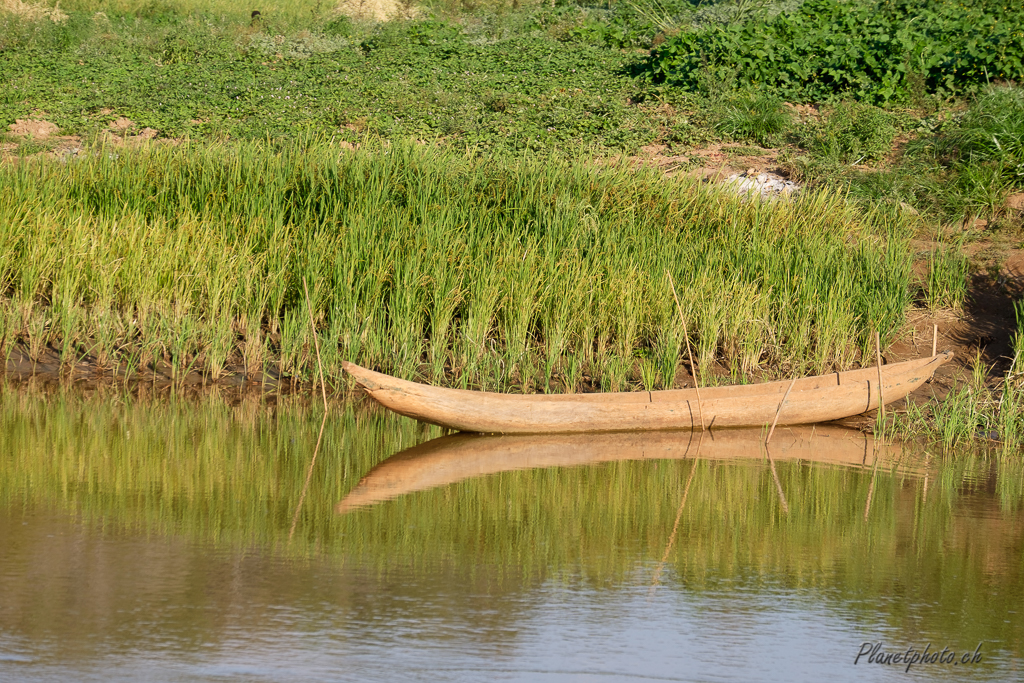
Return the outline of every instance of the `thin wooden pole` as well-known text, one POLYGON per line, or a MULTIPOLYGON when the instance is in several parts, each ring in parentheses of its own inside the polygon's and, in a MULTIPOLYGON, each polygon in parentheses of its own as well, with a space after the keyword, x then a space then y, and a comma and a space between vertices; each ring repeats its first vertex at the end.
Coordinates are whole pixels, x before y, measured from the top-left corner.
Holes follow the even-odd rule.
POLYGON ((310 463, 303 488, 293 516, 288 538, 290 542, 296 528, 300 512, 310 484, 311 478, 321 445, 328 413, 328 407, 325 381, 317 334, 316 332, 306 280, 303 277, 303 282, 310 322, 316 353, 321 386, 324 409, 324 413, 313 456, 310 463))
POLYGON ((684 332, 684 338, 686 345, 695 387, 697 398, 698 411, 702 432, 706 429, 703 417, 702 404, 697 373, 697 368, 694 361, 688 337, 688 332, 685 318, 683 314, 672 276, 670 272, 666 269, 666 274, 670 283, 678 314, 682 323, 684 332))
POLYGON ((875 334, 876 348, 876 361, 878 381, 878 389, 877 389, 879 405, 879 416, 884 422, 884 406, 882 382, 881 360, 880 349, 880 333, 876 330, 875 334))
POLYGON ((798 378, 794 377, 778 407, 777 411, 765 443, 768 444, 770 441, 776 426, 781 413, 781 411, 797 379, 798 378))
POLYGON ((652 592, 659 583, 660 577, 676 538, 679 526, 690 488, 696 469, 696 460, 693 460, 693 464, 684 491, 680 505, 678 509, 673 528, 662 558, 654 573, 649 593, 652 592))
POLYGON ((937 354, 937 331, 938 325, 934 323, 933 328, 933 336, 932 353, 932 357, 935 357, 937 354))

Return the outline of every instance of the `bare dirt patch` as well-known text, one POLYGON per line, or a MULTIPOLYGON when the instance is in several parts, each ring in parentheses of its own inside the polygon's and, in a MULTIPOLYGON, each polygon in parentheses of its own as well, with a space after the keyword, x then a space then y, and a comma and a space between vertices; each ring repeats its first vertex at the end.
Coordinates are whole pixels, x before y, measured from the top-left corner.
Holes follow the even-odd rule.
POLYGON ((418 12, 411 2, 400 0, 341 0, 336 6, 336 13, 344 15, 354 19, 377 21, 385 21, 396 18, 407 19, 415 17, 418 12))
POLYGON ((819 107, 815 105, 805 104, 794 104, 786 102, 782 105, 800 120, 816 120, 820 118, 820 114, 819 107))
POLYGON ((120 117, 110 123, 108 127, 111 131, 119 133, 126 132, 136 126, 135 122, 125 117, 120 117))
POLYGON ((10 134, 16 136, 29 137, 36 140, 44 140, 59 133, 59 127, 52 123, 44 120, 22 119, 16 119, 14 123, 7 126, 10 134))
POLYGON ((149 141, 158 137, 159 131, 153 128, 147 127, 139 130, 136 123, 128 118, 122 116, 115 119, 109 123, 106 130, 102 136, 104 142, 116 145, 131 144, 137 144, 149 141))
POLYGON ((781 150, 772 148, 760 148, 748 145, 732 144, 716 144, 690 150, 682 154, 673 154, 672 149, 665 145, 651 145, 641 148, 639 155, 631 157, 635 163, 657 169, 669 177, 682 173, 706 181, 722 181, 731 175, 745 173, 750 176, 767 173, 773 176, 788 179, 789 175, 788 171, 780 161, 781 150))
POLYGON ((19 149, 22 156, 35 157, 39 156, 60 157, 78 154, 81 148, 81 137, 76 135, 66 136, 57 135, 59 128, 53 123, 39 119, 19 119, 8 126, 8 137, 19 137, 28 142, 30 154, 25 155, 24 143, 14 142, 6 142, 0 143, 0 162, 8 161, 19 156, 19 149))
POLYGON ((1019 212, 1024 211, 1024 193, 1011 194, 1005 201, 1005 205, 1008 210, 1012 212, 1019 212))

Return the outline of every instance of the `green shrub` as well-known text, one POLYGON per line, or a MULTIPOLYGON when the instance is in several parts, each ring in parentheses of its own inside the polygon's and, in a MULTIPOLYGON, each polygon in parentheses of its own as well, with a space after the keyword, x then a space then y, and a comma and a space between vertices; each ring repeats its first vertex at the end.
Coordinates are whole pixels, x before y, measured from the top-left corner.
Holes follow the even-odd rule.
POLYGON ((1024 4, 992 0, 963 4, 955 0, 808 0, 795 10, 772 18, 698 28, 675 36, 653 50, 645 66, 653 80, 693 88, 696 74, 703 68, 736 70, 741 83, 772 91, 787 100, 822 101, 850 98, 875 103, 906 101, 920 95, 919 88, 931 93, 954 94, 975 92, 993 79, 1024 79, 1024 4))

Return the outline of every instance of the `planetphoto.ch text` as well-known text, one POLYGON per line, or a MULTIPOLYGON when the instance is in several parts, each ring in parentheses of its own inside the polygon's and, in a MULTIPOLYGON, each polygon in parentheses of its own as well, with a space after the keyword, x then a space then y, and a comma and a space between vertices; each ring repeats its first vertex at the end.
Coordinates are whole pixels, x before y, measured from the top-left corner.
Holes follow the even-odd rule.
POLYGON ((927 644, 922 651, 910 646, 904 650, 884 651, 882 642, 873 643, 865 642, 861 646, 854 663, 855 665, 861 663, 891 665, 905 665, 905 671, 909 672, 911 667, 918 664, 942 664, 949 665, 976 664, 982 661, 981 642, 973 652, 968 651, 959 654, 948 647, 944 647, 941 651, 932 649, 931 643, 927 644))

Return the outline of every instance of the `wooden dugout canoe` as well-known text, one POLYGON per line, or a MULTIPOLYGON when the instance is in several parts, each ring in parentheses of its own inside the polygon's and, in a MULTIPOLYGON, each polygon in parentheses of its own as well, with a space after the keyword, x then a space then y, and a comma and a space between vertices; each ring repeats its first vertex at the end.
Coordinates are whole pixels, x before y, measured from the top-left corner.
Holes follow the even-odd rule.
MULTIPOLYGON (((875 366, 811 377, 758 384, 701 388, 699 406, 696 389, 610 393, 552 395, 507 394, 444 388, 406 381, 344 362, 343 367, 370 396, 390 410, 421 421, 461 431, 484 433, 566 433, 692 429, 704 427, 757 427, 771 424, 778 413, 778 425, 806 424, 831 421, 853 416, 879 407, 879 369, 875 366)), ((887 403, 901 399, 925 383, 953 354, 949 351, 934 356, 881 366, 882 398, 887 403)))
POLYGON ((900 460, 901 446, 880 443, 868 434, 834 425, 800 426, 778 429, 769 447, 761 429, 716 430, 708 433, 644 432, 589 434, 511 435, 455 434, 435 439, 395 454, 372 468, 335 508, 337 513, 345 513, 408 494, 448 485, 465 480, 513 470, 579 466, 618 461, 695 459, 737 461, 751 460, 802 461, 838 466, 871 468, 877 458, 893 462, 900 460))

